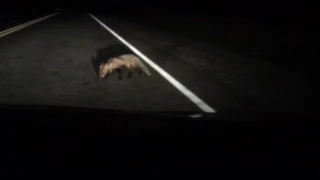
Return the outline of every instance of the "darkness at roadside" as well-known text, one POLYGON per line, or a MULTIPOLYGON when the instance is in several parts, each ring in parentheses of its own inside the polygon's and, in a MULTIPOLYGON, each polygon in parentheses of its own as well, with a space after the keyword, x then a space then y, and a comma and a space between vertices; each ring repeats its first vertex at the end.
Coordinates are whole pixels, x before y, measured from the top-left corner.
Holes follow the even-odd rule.
POLYGON ((81 11, 89 9, 90 11, 123 19, 129 21, 141 24, 144 26, 171 33, 177 36, 183 37, 213 46, 234 53, 247 57, 270 62, 291 71, 297 72, 303 74, 315 72, 314 66, 310 64, 313 62, 313 37, 316 32, 316 11, 313 4, 278 1, 214 1, 210 2, 202 1, 187 1, 183 2, 177 1, 131 1, 124 0, 120 1, 111 1, 105 5, 97 2, 90 5, 84 8, 86 3, 79 3, 77 7, 72 2, 65 6, 72 11, 81 11))

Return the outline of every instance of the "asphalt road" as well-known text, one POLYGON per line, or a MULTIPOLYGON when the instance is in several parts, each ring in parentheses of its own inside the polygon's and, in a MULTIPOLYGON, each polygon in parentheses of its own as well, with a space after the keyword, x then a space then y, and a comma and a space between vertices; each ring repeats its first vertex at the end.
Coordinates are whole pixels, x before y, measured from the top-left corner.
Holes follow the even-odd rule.
MULTIPOLYGON (((35 104, 95 107, 118 110, 141 111, 201 111, 201 109, 149 65, 153 76, 149 77, 134 74, 131 79, 124 78, 120 81, 115 73, 101 82, 97 79, 92 60, 100 57, 99 53, 107 53, 108 49, 126 47, 121 42, 86 13, 71 13, 65 12, 11 34, 0 38, 0 104, 35 104)), ((250 111, 273 112, 303 112, 308 111, 307 106, 309 102, 308 87, 306 83, 306 78, 280 68, 274 65, 252 59, 248 59, 183 38, 174 36, 127 21, 96 15, 100 20, 140 51, 211 107, 218 112, 250 111)))

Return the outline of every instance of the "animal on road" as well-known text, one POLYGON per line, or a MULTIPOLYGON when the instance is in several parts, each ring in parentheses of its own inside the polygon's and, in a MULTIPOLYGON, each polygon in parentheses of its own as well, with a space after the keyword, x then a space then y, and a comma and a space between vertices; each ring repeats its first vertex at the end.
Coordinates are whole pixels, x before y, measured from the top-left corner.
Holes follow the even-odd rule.
POLYGON ((122 74, 121 71, 126 68, 129 72, 128 77, 132 77, 132 71, 136 70, 139 74, 141 77, 142 72, 148 76, 152 76, 150 70, 146 67, 148 66, 144 65, 140 58, 136 56, 133 54, 124 54, 119 56, 110 58, 105 63, 101 63, 99 67, 99 76, 100 80, 104 78, 108 75, 115 71, 117 71, 120 80, 122 78, 122 74))

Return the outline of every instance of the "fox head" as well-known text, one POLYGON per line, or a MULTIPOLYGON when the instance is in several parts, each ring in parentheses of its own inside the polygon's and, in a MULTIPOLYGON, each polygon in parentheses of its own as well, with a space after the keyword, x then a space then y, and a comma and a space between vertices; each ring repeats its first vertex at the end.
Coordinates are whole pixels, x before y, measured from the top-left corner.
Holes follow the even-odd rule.
POLYGON ((99 67, 99 78, 101 79, 105 77, 106 75, 110 74, 116 69, 118 69, 122 67, 123 65, 123 63, 117 59, 115 58, 110 59, 107 63, 101 63, 99 67))
POLYGON ((107 68, 106 69, 107 64, 101 63, 99 67, 99 78, 101 79, 105 77, 108 73, 109 72, 107 68))

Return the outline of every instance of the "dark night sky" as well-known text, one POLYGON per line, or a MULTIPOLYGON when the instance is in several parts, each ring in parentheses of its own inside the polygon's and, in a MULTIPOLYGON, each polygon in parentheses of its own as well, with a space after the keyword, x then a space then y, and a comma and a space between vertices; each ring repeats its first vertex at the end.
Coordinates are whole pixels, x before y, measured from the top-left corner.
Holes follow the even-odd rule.
POLYGON ((182 8, 196 8, 207 9, 207 11, 214 11, 218 10, 244 12, 249 10, 258 12, 265 8, 265 12, 269 10, 275 11, 283 10, 284 7, 286 10, 290 10, 290 7, 296 6, 297 7, 301 7, 301 4, 293 4, 293 2, 287 3, 279 1, 259 1, 247 0, 237 1, 233 0, 213 1, 195 0, 189 1, 175 0, 160 0, 156 1, 150 0, 28 0, 24 1, 20 0, 9 1, 11 6, 28 7, 49 7, 60 6, 77 8, 96 7, 103 8, 107 8, 106 6, 118 5, 127 6, 138 8, 142 10, 146 7, 154 7, 158 6, 162 9, 174 9, 179 7, 182 8))
POLYGON ((247 0, 238 1, 232 0, 215 1, 193 0, 188 1, 176 0, 160 0, 156 1, 150 0, 28 0, 24 1, 20 0, 13 0, 9 2, 11 7, 17 6, 22 7, 49 7, 60 6, 77 8, 96 7, 102 8, 106 8, 106 6, 118 5, 134 7, 143 10, 143 6, 146 7, 154 7, 159 6, 159 8, 172 9, 180 7, 181 8, 194 8, 207 9, 207 11, 212 11, 221 10, 231 12, 239 12, 245 13, 245 11, 254 11, 259 12, 263 11, 265 13, 269 11, 274 11, 278 13, 282 11, 287 11, 304 10, 300 9, 305 5, 300 2, 295 4, 294 1, 290 1, 290 3, 283 1, 279 1, 271 0, 267 1, 247 0))
POLYGON ((156 1, 150 0, 28 0, 24 1, 20 0, 11 0, 9 3, 1 7, 1 11, 40 11, 49 9, 62 8, 74 11, 90 11, 113 12, 132 14, 137 13, 141 15, 158 15, 160 16, 166 14, 183 15, 196 15, 211 16, 220 15, 229 18, 240 18, 266 20, 266 19, 286 22, 292 21, 302 23, 308 23, 312 21, 316 15, 315 5, 309 4, 304 2, 294 3, 294 1, 279 1, 271 0, 267 1, 247 0, 238 1, 232 0, 215 1, 195 0, 189 1, 175 0, 160 0, 156 1))

